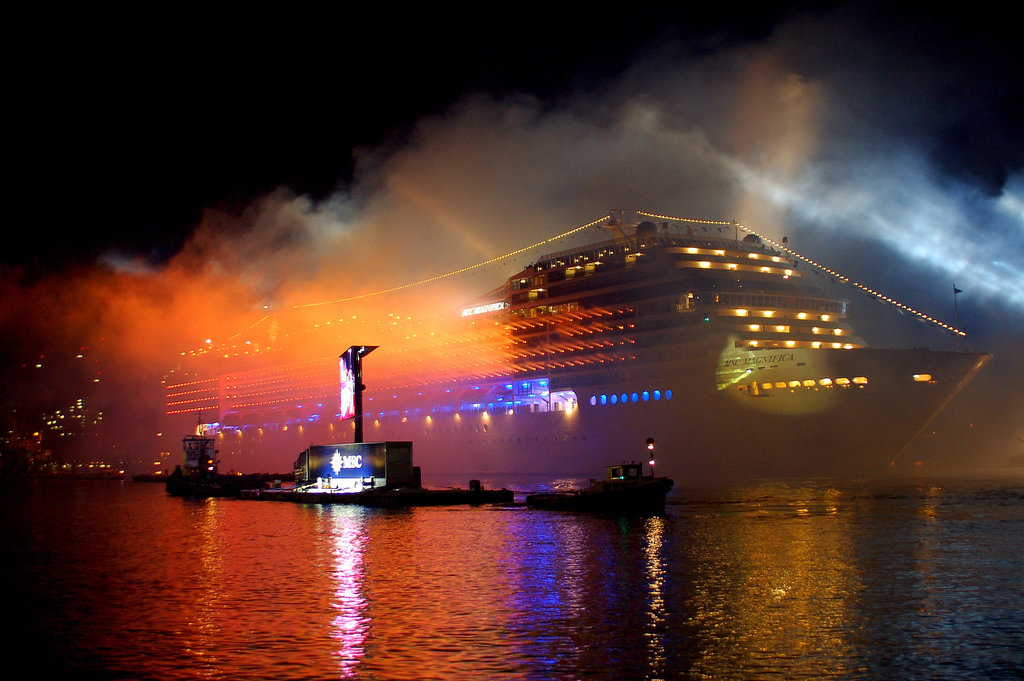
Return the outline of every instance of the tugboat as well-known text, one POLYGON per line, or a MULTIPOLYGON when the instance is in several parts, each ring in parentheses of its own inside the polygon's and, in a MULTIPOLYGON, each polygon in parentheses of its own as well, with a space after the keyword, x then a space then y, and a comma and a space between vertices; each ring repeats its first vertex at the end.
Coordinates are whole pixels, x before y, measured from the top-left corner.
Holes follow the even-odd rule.
POLYGON ((200 425, 195 434, 185 436, 182 441, 184 457, 183 466, 179 465, 166 479, 166 492, 172 496, 194 497, 229 496, 237 491, 234 486, 222 484, 224 476, 219 475, 217 471, 215 440, 202 434, 200 425))
POLYGON ((253 474, 247 475, 218 474, 216 454, 215 439, 205 434, 202 425, 197 425, 195 434, 185 436, 183 440, 184 466, 178 466, 166 479, 165 488, 167 493, 173 496, 198 498, 221 497, 237 497, 242 490, 261 487, 265 481, 265 476, 253 474))
POLYGON ((526 496, 525 502, 529 507, 542 509, 575 511, 655 514, 664 512, 666 496, 674 484, 672 479, 653 475, 644 476, 640 463, 624 463, 608 467, 607 479, 600 481, 592 480, 589 488, 570 492, 535 493, 526 496))
POLYGON ((225 497, 237 497, 245 490, 255 490, 265 488, 272 484, 279 487, 282 479, 290 479, 291 475, 278 473, 222 474, 218 473, 214 438, 203 435, 198 428, 197 433, 183 437, 184 467, 179 465, 166 479, 165 488, 167 493, 173 496, 196 498, 225 497))

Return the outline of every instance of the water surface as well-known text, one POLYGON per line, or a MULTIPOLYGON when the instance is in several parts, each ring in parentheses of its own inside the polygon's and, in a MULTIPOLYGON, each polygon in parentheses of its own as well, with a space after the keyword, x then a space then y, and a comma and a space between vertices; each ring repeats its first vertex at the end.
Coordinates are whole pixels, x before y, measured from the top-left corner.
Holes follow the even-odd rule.
POLYGON ((53 675, 79 679, 764 679, 1022 678, 1024 667, 1024 482, 951 480, 877 484, 779 483, 675 492, 664 517, 626 518, 486 506, 388 510, 217 499, 198 501, 167 497, 161 485, 134 482, 37 480, 1 486, 4 617, 16 630, 4 640, 8 657, 26 660, 53 675))

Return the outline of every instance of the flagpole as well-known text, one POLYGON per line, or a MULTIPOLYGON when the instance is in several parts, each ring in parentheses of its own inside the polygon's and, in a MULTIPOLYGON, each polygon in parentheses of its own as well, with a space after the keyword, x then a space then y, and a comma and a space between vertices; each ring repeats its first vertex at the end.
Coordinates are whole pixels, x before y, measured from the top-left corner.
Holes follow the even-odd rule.
POLYGON ((953 283, 954 312, 954 319, 955 327, 959 332, 960 328, 958 310, 957 295, 963 291, 959 289, 953 283))

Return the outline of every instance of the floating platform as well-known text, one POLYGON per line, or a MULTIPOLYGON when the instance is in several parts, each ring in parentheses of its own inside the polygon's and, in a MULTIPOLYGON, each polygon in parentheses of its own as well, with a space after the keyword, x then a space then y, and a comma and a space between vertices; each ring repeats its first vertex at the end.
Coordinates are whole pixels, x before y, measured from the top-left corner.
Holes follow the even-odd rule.
POLYGON ((474 487, 470 489, 435 489, 415 488, 377 489, 345 493, 318 491, 314 492, 290 489, 265 489, 243 490, 237 495, 240 499, 264 501, 275 501, 312 504, 345 504, 389 508, 402 508, 422 506, 509 504, 513 502, 514 493, 507 489, 490 490, 474 487))
POLYGON ((260 501, 277 501, 310 504, 343 504, 390 508, 425 506, 499 504, 512 504, 514 493, 508 489, 492 490, 484 489, 479 480, 469 480, 469 488, 426 489, 421 486, 419 468, 412 465, 412 443, 407 441, 364 442, 312 445, 300 454, 291 475, 274 474, 223 475, 216 472, 214 439, 196 435, 183 438, 186 465, 177 467, 166 479, 166 492, 173 496, 196 498, 224 497, 260 501), (293 485, 281 487, 287 477, 293 485))

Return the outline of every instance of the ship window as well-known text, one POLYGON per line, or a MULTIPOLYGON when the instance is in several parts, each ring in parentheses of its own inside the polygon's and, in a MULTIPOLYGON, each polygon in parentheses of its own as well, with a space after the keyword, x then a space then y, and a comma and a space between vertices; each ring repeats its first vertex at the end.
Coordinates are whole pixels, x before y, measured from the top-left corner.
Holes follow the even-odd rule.
POLYGON ((618 400, 618 396, 615 394, 610 395, 610 400, 611 404, 616 404, 618 400))
POLYGON ((638 402, 639 397, 637 392, 633 392, 630 397, 631 401, 635 403, 638 402))
POLYGON ((600 397, 600 403, 603 405, 607 404, 607 395, 603 394, 600 397))
POLYGON ((650 395, 651 394, 647 391, 643 391, 642 394, 642 398, 645 402, 649 401, 650 395))
POLYGON ((764 390, 769 390, 773 389, 773 384, 770 382, 766 382, 761 384, 761 388, 764 390))
POLYGON ((913 374, 913 380, 917 382, 928 382, 932 380, 932 374, 913 374))
POLYGON ((863 385, 868 383, 868 379, 865 377, 859 376, 861 377, 855 377, 852 382, 859 385, 863 385))
POLYGON ((620 400, 622 403, 626 403, 628 400, 628 396, 624 393, 620 396, 620 400))
POLYGON ((778 388, 786 388, 787 386, 786 382, 782 381, 779 381, 775 383, 775 387, 778 388))
POLYGON ((836 384, 841 385, 847 386, 850 384, 850 380, 848 378, 842 377, 836 379, 836 384))
POLYGON ((807 379, 803 381, 803 385, 806 387, 812 387, 816 385, 816 381, 812 379, 807 379))
POLYGON ((788 385, 792 388, 800 387, 802 383, 798 380, 791 380, 788 385))
POLYGON ((661 394, 660 390, 654 390, 653 394, 655 401, 656 401, 660 400, 661 396, 661 394))
POLYGON ((673 395, 672 390, 670 389, 665 391, 665 399, 667 400, 671 400, 673 395))
POLYGON ((597 404, 597 397, 595 396, 591 396, 590 399, 590 403, 593 407, 594 406, 597 404))
POLYGON ((830 386, 834 383, 833 382, 831 378, 821 378, 823 379, 819 379, 818 383, 821 385, 826 386, 830 386))

